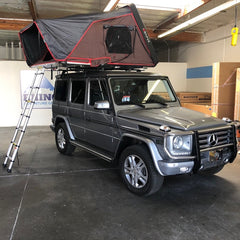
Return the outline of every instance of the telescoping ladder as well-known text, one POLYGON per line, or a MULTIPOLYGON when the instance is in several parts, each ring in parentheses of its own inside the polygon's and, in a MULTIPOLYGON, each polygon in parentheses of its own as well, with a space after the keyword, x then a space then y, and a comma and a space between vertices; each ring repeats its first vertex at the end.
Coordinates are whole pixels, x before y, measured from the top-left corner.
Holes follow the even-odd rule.
POLYGON ((28 122, 30 118, 35 102, 41 83, 44 77, 44 68, 38 68, 34 75, 32 83, 30 87, 29 92, 25 101, 24 104, 16 129, 11 142, 8 149, 3 165, 4 168, 8 166, 7 172, 11 172, 13 164, 17 155, 21 143, 27 127, 28 122), (8 165, 8 161, 9 161, 9 165, 8 165))

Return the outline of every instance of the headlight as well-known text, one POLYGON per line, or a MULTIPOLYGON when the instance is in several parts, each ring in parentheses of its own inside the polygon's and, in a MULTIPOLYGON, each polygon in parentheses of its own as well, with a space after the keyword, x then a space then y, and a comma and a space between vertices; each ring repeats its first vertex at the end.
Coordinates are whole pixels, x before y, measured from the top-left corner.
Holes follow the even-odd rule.
POLYGON ((167 139, 166 146, 169 153, 174 156, 187 156, 191 155, 192 149, 192 135, 174 135, 172 136, 168 136, 167 139))
POLYGON ((183 138, 181 136, 177 136, 173 138, 173 148, 178 149, 180 149, 183 145, 183 138))

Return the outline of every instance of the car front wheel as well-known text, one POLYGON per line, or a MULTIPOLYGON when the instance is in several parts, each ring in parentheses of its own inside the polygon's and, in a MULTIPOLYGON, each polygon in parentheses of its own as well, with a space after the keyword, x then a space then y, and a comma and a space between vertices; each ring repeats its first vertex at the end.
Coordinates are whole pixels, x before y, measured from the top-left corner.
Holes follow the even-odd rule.
POLYGON ((135 145, 128 147, 122 152, 119 163, 120 167, 120 173, 123 180, 128 189, 132 192, 138 195, 146 195, 144 196, 150 195, 158 191, 162 187, 164 177, 159 174, 155 168, 150 154, 145 146, 135 145))

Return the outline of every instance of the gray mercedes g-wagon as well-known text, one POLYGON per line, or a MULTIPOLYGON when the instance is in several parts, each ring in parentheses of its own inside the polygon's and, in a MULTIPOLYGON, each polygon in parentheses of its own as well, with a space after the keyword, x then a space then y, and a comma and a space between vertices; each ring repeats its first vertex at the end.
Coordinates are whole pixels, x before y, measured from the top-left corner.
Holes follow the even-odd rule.
POLYGON ((76 72, 64 72, 56 77, 55 89, 52 110, 53 114, 52 123, 52 128, 55 132, 56 145, 59 152, 70 156, 76 147, 80 147, 110 162, 115 163, 119 166, 121 176, 128 189, 132 192, 139 195, 149 195, 158 191, 163 183, 164 176, 202 172, 213 174, 217 173, 228 163, 234 161, 237 153, 237 146, 235 125, 228 118, 226 121, 211 117, 204 114, 181 107, 169 80, 166 76, 160 76, 155 74, 135 71, 98 71, 91 70, 76 72))

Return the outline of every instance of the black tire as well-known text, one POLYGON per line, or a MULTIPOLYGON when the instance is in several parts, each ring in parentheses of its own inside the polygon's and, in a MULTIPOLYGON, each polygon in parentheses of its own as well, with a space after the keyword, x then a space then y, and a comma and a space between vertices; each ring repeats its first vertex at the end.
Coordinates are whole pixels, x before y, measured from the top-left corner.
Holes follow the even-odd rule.
POLYGON ((205 175, 212 175, 216 174, 222 170, 224 166, 225 165, 220 165, 222 166, 219 166, 205 170, 201 171, 200 174, 205 175))
POLYGON ((69 134, 67 129, 65 123, 62 122, 58 124, 55 131, 55 140, 58 151, 63 154, 67 155, 71 155, 75 149, 75 146, 72 145, 69 140, 70 140, 69 134))
POLYGON ((163 183, 164 177, 158 173, 155 167, 150 154, 146 147, 141 145, 134 145, 126 148, 122 153, 119 160, 120 173, 123 181, 129 190, 135 194, 143 196, 148 196, 153 194, 157 192, 161 187, 163 183))

